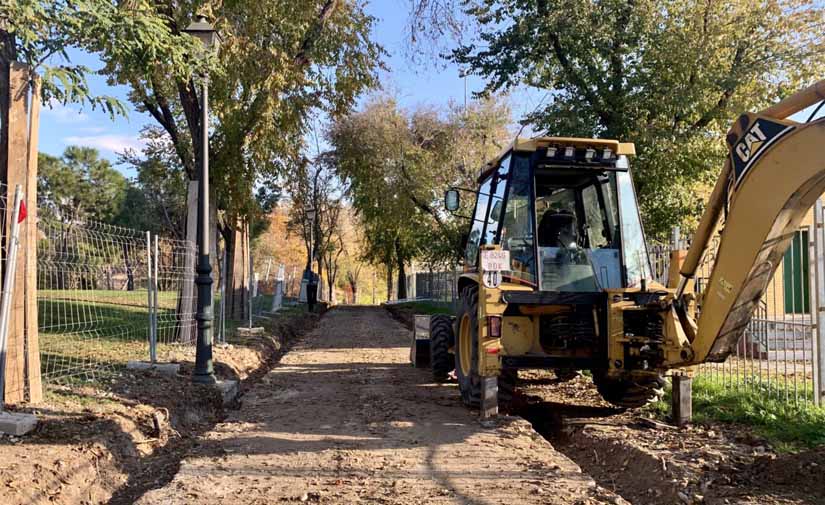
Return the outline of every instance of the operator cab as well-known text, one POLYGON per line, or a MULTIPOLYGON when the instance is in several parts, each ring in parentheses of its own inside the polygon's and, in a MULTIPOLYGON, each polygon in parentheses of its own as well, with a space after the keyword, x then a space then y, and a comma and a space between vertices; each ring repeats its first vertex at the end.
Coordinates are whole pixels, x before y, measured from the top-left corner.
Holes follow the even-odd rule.
POLYGON ((565 139, 541 138, 528 141, 516 141, 510 149, 496 159, 481 176, 472 223, 465 251, 465 267, 477 270, 479 247, 486 244, 498 244, 510 252, 511 270, 505 273, 505 280, 530 286, 539 291, 591 293, 613 288, 639 287, 642 279, 651 279, 651 271, 627 157, 618 142, 587 139, 565 139))

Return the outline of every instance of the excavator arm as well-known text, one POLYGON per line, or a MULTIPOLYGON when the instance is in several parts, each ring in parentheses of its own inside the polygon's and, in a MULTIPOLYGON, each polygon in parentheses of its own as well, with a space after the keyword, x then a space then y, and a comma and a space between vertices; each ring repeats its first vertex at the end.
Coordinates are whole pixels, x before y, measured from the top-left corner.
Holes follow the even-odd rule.
POLYGON ((787 117, 825 99, 825 79, 758 113, 746 113, 739 118, 727 136, 730 154, 715 186, 690 248, 681 267, 674 307, 666 318, 666 326, 672 345, 679 350, 666 361, 672 366, 724 361, 734 350, 750 320, 755 306, 761 298, 802 220, 815 201, 825 192, 825 118, 806 123, 791 121, 787 117), (704 290, 698 320, 694 322, 688 310, 686 287, 694 276, 711 240, 717 233, 720 240, 709 280, 704 290))

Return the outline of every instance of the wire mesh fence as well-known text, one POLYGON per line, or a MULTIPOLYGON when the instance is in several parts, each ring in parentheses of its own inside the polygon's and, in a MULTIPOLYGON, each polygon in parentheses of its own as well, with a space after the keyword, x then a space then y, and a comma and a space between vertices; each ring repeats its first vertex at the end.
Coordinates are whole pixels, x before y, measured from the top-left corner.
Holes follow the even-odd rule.
MULTIPOLYGON (((812 227, 805 226, 795 232, 788 250, 780 263, 763 296, 756 307, 752 318, 732 355, 724 363, 706 363, 698 367, 698 375, 724 387, 752 391, 794 403, 815 401, 816 349, 816 327, 810 313, 816 312, 816 298, 812 292, 812 278, 816 265, 812 227)), ((709 245, 695 276, 694 289, 697 294, 697 317, 700 317, 702 296, 708 284, 719 247, 718 235, 709 245)), ((663 284, 667 282, 671 246, 653 245, 649 247, 654 275, 663 284)), ((676 247, 687 247, 677 243, 676 247)))
POLYGON ((155 237, 153 277, 157 295, 154 307, 158 347, 163 351, 165 346, 194 346, 196 338, 196 299, 194 286, 195 270, 189 266, 194 265, 196 256, 196 246, 190 241, 155 237))
POLYGON ((456 292, 457 280, 461 272, 453 269, 437 271, 416 271, 407 276, 407 284, 408 298, 423 300, 430 300, 443 302, 454 303, 458 297, 458 293, 456 292))
POLYGON ((145 232, 93 222, 61 219, 44 216, 38 222, 38 326, 40 337, 42 377, 45 382, 60 383, 91 380, 116 370, 131 359, 149 359, 149 337, 155 322, 159 341, 166 345, 175 343, 189 345, 194 341, 192 301, 182 297, 182 286, 191 280, 193 274, 185 271, 186 255, 194 255, 194 249, 189 243, 164 239, 157 240, 157 267, 151 269, 153 250, 145 232), (154 293, 156 308, 154 322, 151 308, 154 293))

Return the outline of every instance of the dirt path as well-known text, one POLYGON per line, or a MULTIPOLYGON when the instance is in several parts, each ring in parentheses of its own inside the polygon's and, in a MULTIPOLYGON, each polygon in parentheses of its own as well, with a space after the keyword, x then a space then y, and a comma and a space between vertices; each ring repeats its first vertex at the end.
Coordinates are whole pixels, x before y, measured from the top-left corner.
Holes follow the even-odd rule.
POLYGON ((243 398, 243 407, 205 436, 199 450, 183 462, 177 476, 163 488, 146 494, 139 503, 269 503, 290 502, 416 504, 511 504, 516 503, 569 504, 623 503, 622 499, 598 486, 578 466, 539 436, 521 418, 501 417, 497 422, 486 426, 460 404, 455 387, 430 384, 428 372, 411 368, 408 362, 408 331, 380 308, 339 308, 326 315, 319 326, 243 398))

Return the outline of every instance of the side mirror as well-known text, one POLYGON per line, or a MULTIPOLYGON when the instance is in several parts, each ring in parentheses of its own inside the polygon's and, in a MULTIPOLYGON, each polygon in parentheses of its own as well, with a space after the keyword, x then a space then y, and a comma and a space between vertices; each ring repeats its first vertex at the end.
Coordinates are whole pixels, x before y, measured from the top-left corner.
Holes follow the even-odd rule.
POLYGON ((446 209, 451 212, 454 212, 458 210, 460 206, 460 200, 459 191, 455 189, 450 189, 445 192, 444 202, 446 209))

